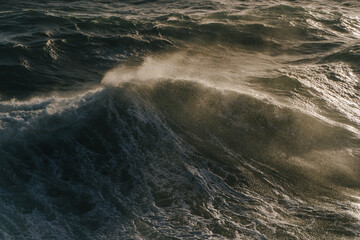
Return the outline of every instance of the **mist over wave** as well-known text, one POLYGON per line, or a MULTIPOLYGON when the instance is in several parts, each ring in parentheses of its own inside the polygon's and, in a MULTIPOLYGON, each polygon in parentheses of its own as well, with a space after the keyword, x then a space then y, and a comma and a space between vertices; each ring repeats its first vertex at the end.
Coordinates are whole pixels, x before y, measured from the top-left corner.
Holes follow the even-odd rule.
POLYGON ((360 238, 360 87, 359 82, 360 36, 359 3, 355 1, 181 1, 56 1, 52 2, 14 0, 0 5, 0 239, 353 239, 360 238))

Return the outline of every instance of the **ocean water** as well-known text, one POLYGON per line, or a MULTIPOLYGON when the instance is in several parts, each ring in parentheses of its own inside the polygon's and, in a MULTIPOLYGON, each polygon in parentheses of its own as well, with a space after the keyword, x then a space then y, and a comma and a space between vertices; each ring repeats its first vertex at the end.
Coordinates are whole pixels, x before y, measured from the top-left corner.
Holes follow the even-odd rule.
POLYGON ((2 0, 0 4, 0 239, 221 239, 360 239, 360 2, 356 0, 279 1, 251 0, 247 1, 225 0, 172 1, 168 0, 101 1, 36 0, 2 0))

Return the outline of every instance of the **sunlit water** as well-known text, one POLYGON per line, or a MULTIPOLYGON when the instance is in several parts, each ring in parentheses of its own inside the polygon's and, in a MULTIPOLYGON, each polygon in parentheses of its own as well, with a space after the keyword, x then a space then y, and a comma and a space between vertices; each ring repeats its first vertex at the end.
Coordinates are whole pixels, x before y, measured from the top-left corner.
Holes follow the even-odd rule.
POLYGON ((0 2, 0 239, 360 239, 360 5, 358 1, 138 1, 31 1, 15 0, 0 2))

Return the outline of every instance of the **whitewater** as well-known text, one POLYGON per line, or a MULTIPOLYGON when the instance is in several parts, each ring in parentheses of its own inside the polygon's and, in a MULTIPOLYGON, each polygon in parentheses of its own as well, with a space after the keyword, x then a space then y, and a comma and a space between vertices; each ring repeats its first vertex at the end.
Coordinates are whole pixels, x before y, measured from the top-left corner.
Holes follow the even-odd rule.
POLYGON ((261 1, 210 0, 188 1, 151 0, 139 1, 41 1, 12 0, 0 2, 0 239, 273 239, 360 239, 360 4, 357 0, 341 1, 261 1))

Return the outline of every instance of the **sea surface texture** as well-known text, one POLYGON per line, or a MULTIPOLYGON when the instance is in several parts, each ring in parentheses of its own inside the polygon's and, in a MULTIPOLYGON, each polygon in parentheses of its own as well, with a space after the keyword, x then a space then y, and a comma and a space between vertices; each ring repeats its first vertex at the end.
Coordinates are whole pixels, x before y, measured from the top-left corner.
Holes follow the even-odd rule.
POLYGON ((356 0, 294 0, 283 1, 251 0, 247 1, 223 0, 172 1, 168 0, 104 0, 100 1, 40 0, 0 0, 0 240, 142 239, 360 239, 360 2, 356 0))

